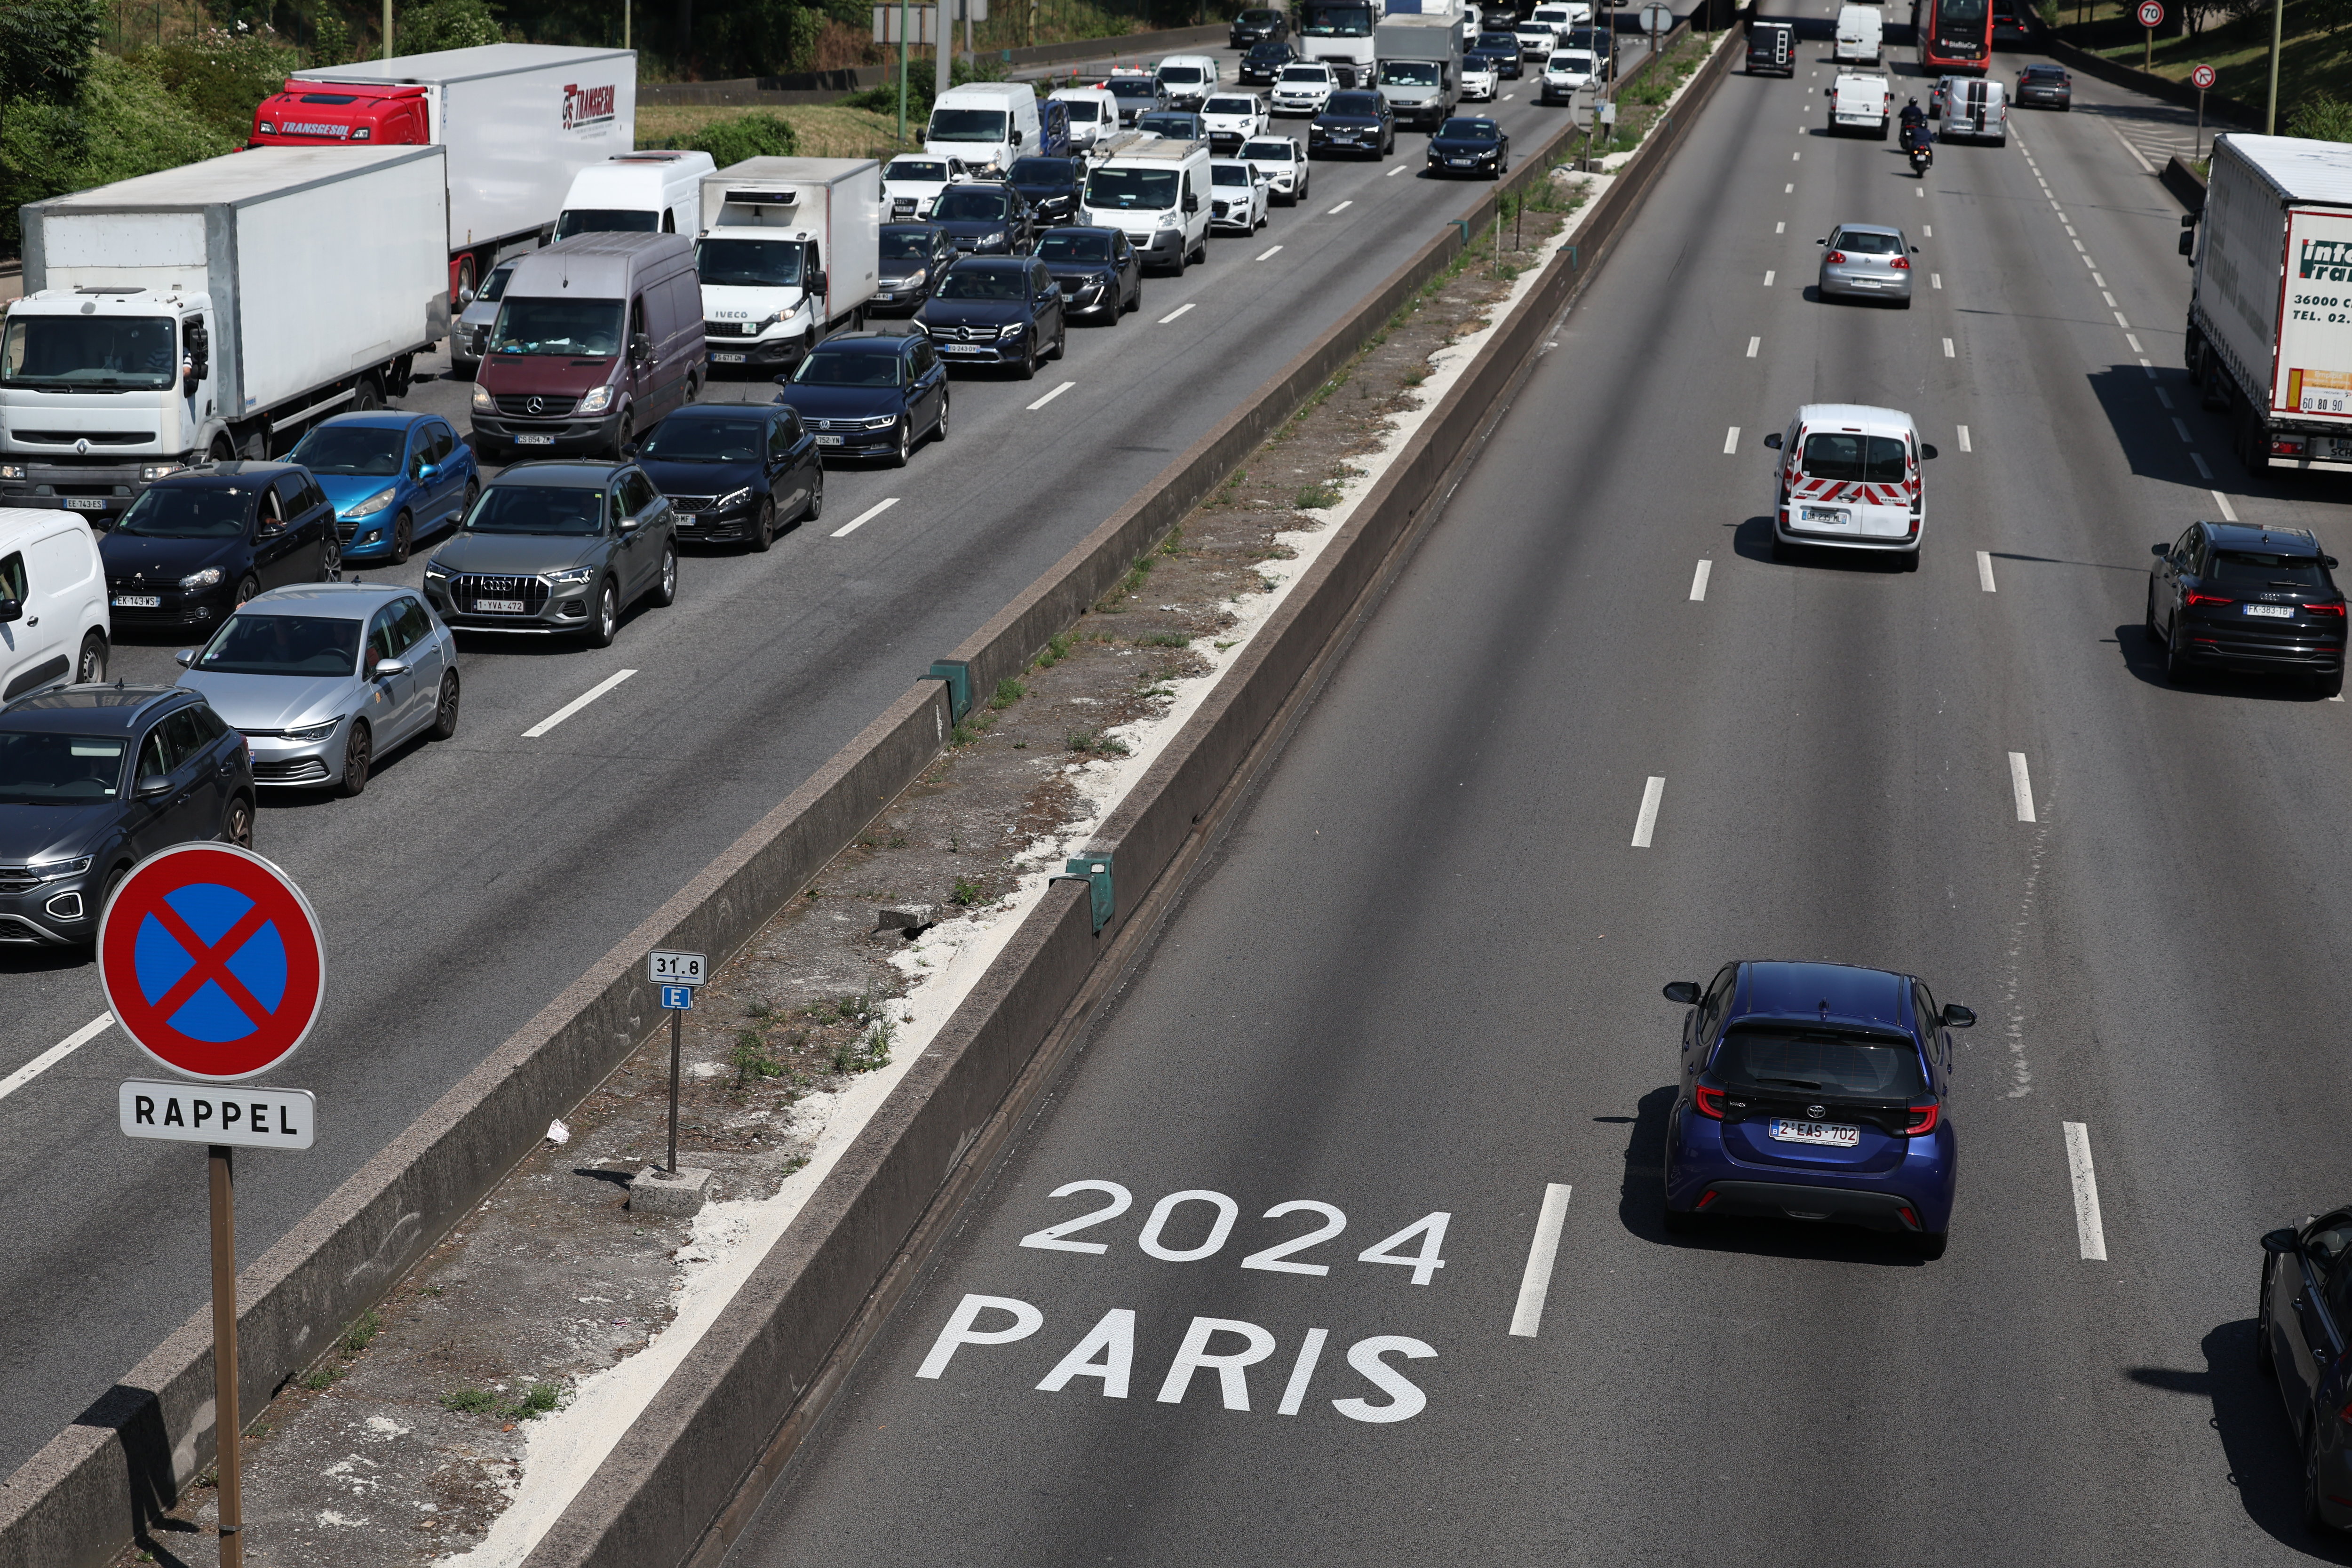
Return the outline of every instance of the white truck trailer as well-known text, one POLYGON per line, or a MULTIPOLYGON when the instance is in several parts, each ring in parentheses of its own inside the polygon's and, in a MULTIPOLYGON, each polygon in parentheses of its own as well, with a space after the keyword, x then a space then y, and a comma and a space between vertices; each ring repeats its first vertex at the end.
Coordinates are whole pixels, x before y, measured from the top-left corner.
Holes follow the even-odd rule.
POLYGON ((577 173, 635 148, 636 58, 632 50, 506 43, 299 70, 255 111, 251 146, 438 144, 446 151, 449 289, 459 310, 499 259, 543 244, 577 173))
POLYGON ((2232 411, 2234 450, 2249 471, 2272 468, 2352 471, 2352 145, 2309 140, 2229 133, 2216 139, 2203 213, 2185 219, 2181 246, 2195 268, 2184 342, 2187 368, 2201 387, 2207 405, 2232 411))
POLYGON ((111 521, 155 479, 196 461, 275 456, 310 420, 345 409, 374 407, 406 390, 412 360, 448 333, 444 155, 440 146, 371 147, 259 148, 22 206, 25 297, 10 305, 0 338, 0 506, 66 508, 111 521))
POLYGON ((756 156, 706 176, 702 184, 702 231, 696 247, 708 352, 712 365, 791 369, 835 327, 859 320, 877 290, 879 227, 883 215, 881 168, 874 160, 756 156))

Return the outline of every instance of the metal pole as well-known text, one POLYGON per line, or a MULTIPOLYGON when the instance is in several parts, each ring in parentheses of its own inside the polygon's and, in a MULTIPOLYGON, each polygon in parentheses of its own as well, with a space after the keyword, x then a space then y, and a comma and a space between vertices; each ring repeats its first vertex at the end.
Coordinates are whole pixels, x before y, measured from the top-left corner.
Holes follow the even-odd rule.
POLYGON ((2199 92, 2198 115, 2194 158, 2201 160, 2203 156, 2202 146, 2202 123, 2205 103, 2205 89, 2200 89, 2199 92))
POLYGON ((953 29, 951 21, 944 15, 944 0, 934 0, 932 12, 934 38, 935 73, 935 98, 948 91, 950 84, 953 29))
POLYGON ((2265 134, 2276 135, 2276 114, 2283 10, 2283 0, 2273 0, 2273 24, 2269 63, 2269 79, 2265 122, 2265 134))
POLYGON ((2144 28, 2144 57, 2143 67, 2144 72, 2152 70, 2152 43, 2153 30, 2151 26, 2144 28))
POLYGON ((908 0, 899 0, 899 87, 898 114, 898 142, 902 145, 906 142, 907 98, 908 87, 908 0))
POLYGON ((632 40, 633 0, 624 0, 624 36, 623 44, 625 49, 633 47, 632 40))
POLYGON ((677 1123, 682 1032, 682 1011, 672 1010, 672 1043, 670 1068, 668 1138, 667 1171, 674 1177, 677 1169, 677 1123))
POLYGON ((382 14, 383 45, 383 58, 388 60, 394 58, 394 19, 393 0, 383 0, 382 14))
POLYGON ((219 1521, 219 1562, 222 1568, 243 1568, 236 1324, 236 1277, 233 1192, 233 1150, 227 1146, 209 1145, 209 1184, 219 1521))

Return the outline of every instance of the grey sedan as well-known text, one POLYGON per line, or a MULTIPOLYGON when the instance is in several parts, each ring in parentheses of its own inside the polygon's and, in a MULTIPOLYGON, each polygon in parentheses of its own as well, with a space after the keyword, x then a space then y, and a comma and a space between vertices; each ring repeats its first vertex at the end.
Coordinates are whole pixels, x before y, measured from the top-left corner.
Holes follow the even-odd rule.
POLYGON ((1818 293, 1823 300, 1832 296, 1892 299, 1907 310, 1912 295, 1912 255, 1918 254, 1899 228, 1879 225, 1852 224, 1840 226, 1816 243, 1825 247, 1819 276, 1818 293))
POLYGON ((503 291, 518 262, 512 259, 494 267, 478 291, 467 301, 451 331, 449 348, 453 372, 468 377, 478 371, 490 330, 495 322, 503 291))
POLYGON ((622 614, 641 596, 662 607, 674 603, 677 583, 677 531, 673 507, 637 464, 542 459, 511 465, 490 481, 456 534, 435 551, 425 570, 425 591, 437 615, 457 631, 580 635, 591 647, 607 647, 614 637, 622 614))
POLYGON ((186 670, 178 684, 202 693, 214 710, 245 737, 256 784, 329 788, 349 797, 364 790, 376 759, 420 734, 445 741, 456 732, 461 691, 453 637, 414 591, 395 586, 339 582, 270 590, 241 605, 202 649, 184 649, 175 657, 186 670))

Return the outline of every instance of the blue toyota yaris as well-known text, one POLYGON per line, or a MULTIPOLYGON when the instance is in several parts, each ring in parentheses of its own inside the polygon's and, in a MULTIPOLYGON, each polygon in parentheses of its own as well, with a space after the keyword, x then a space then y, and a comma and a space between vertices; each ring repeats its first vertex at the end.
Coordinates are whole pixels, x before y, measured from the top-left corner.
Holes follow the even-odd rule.
POLYGON ((1930 1258, 1943 1255, 1956 1186, 1958 1148, 1946 1103, 1952 1053, 1949 1031, 1976 1022, 1969 1007, 1937 1005, 1920 979, 1893 973, 1821 963, 1750 962, 1727 964, 1705 990, 1688 981, 1664 986, 1666 999, 1686 1005, 1679 1091, 1668 1128, 1664 1178, 1664 1227, 1681 1234, 1717 1215, 1746 1215, 1851 1225, 1906 1236, 1930 1258))
POLYGON ((343 562, 405 562, 415 543, 459 521, 480 493, 479 471, 471 447, 459 439, 448 421, 431 415, 383 411, 337 415, 307 432, 287 459, 308 466, 335 510, 343 562))

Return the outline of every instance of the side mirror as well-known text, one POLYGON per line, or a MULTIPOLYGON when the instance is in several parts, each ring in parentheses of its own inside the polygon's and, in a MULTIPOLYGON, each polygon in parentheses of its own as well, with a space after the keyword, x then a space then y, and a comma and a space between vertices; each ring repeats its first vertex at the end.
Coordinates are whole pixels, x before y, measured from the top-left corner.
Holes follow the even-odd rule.
POLYGON ((808 292, 819 295, 829 294, 828 275, 823 268, 812 273, 808 286, 808 292))
POLYGON ((2170 545, 2168 542, 2160 542, 2150 546, 2150 554, 2159 558, 2168 557, 2170 552, 2170 545))
POLYGON ((1188 215, 1198 213, 1199 208, 1198 196, 1188 195, 1183 197, 1182 204, 1182 211, 1188 215))
POLYGON ((2339 563, 2337 558, 2331 555, 2323 555, 2322 559, 2325 566, 2331 570, 2336 569, 2339 563))
POLYGON ((1826 246, 1827 242, 1826 237, 1816 239, 1817 246, 1826 246))
POLYGON ((633 336, 629 343, 630 357, 635 363, 643 363, 650 360, 652 352, 650 336, 640 333, 633 336))
POLYGON ((619 520, 619 529, 622 533, 628 534, 638 531, 641 525, 641 521, 637 516, 625 516, 619 520))
POLYGON ((1912 254, 1920 254, 1920 247, 1914 245, 1909 247, 1912 254))
POLYGON ((1024 144, 1024 134, 1020 130, 1016 129, 1011 132, 1011 144, 1016 148, 1024 144))
POLYGON ((1938 450, 1934 445, 1923 443, 1920 447, 1922 460, 1932 460, 1937 458, 1938 450))
POLYGON ((167 774, 149 774, 140 779, 135 792, 137 796, 142 799, 157 797, 168 794, 173 786, 167 774))
POLYGON ((174 662, 183 668, 193 668, 196 658, 196 650, 193 648, 181 648, 173 654, 174 662))
POLYGON ((2178 241, 2178 253, 2184 257, 2190 257, 2193 253, 2194 233, 2189 230, 2184 230, 2178 241))
POLYGON ((2179 226, 2184 229, 2194 229, 2199 220, 2199 214, 2185 214, 2179 220, 2179 226))
POLYGON ((19 600, 12 598, 0 598, 0 623, 14 622, 22 618, 23 609, 19 600))
POLYGON ((2260 1245, 2266 1253, 2280 1257, 2297 1256, 2301 1251, 2299 1240, 2292 1228, 2282 1228, 2265 1234, 2260 1239, 2260 1245))
POLYGON ((379 659, 372 666, 371 674, 373 678, 386 678, 409 673, 410 667, 407 661, 397 658, 387 658, 379 659))
POLYGON ((1766 447, 1777 450, 1781 448, 1783 444, 1783 433, 1774 432, 1767 435, 1763 439, 1763 443, 1766 447))
POLYGON ((438 478, 441 470, 439 465, 426 462, 420 462, 415 467, 414 477, 418 481, 428 481, 438 478))
POLYGON ((1973 1026, 1977 1020, 1972 1009, 1959 1005, 1948 1004, 1941 1009, 1940 1021, 1945 1027, 1966 1028, 1973 1026))
POLYGON ((1696 1005, 1701 998, 1701 987, 1696 982, 1677 982, 1666 984, 1663 989, 1664 997, 1670 1002, 1686 1005, 1696 1005))

